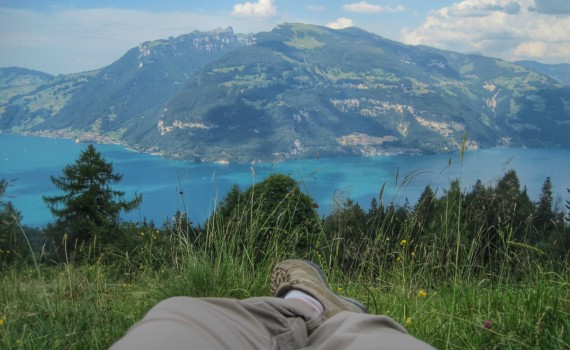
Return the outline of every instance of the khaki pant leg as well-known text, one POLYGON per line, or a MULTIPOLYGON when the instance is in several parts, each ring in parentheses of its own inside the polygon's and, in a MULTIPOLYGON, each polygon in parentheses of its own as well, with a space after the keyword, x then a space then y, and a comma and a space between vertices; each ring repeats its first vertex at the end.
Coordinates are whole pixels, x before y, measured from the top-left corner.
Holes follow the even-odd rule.
POLYGON ((142 320, 133 326, 122 339, 115 343, 111 349, 157 349, 161 350, 180 349, 230 349, 234 350, 245 349, 298 349, 306 343, 308 333, 318 326, 321 321, 320 313, 313 310, 301 301, 264 297, 241 300, 218 298, 205 298, 175 297, 164 300, 153 307, 142 320))
POLYGON ((406 330, 400 325, 391 319, 385 316, 381 316, 349 312, 341 312, 322 323, 310 336, 307 345, 305 349, 309 350, 334 349, 356 349, 360 350, 371 349, 417 349, 421 350, 426 349, 434 349, 433 347, 408 334, 406 330))

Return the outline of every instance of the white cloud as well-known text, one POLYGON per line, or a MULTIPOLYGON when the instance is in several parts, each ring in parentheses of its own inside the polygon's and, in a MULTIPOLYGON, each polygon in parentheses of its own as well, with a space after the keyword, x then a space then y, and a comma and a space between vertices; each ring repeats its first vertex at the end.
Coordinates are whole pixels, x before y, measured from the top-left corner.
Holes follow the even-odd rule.
POLYGON ((517 46, 514 50, 514 54, 519 57, 527 59, 540 60, 547 55, 551 55, 557 57, 570 57, 570 46, 568 45, 563 46, 563 45, 558 46, 545 44, 544 42, 525 42, 517 46))
POLYGON ((270 17, 276 15, 276 7, 273 0, 259 0, 255 3, 249 2, 234 5, 232 15, 240 16, 270 17))
POLYGON ((509 14, 518 14, 521 10, 521 6, 517 1, 511 0, 476 0, 467 1, 463 1, 458 3, 455 3, 446 9, 446 13, 450 16, 459 17, 483 17, 495 12, 503 12, 509 14))
POLYGON ((546 52, 547 48, 546 44, 542 42, 525 42, 518 45, 514 50, 515 54, 522 56, 539 58, 543 56, 546 52))
POLYGON ((404 28, 401 34, 401 40, 406 43, 416 45, 421 44, 449 50, 467 53, 477 52, 487 56, 502 58, 511 61, 523 59, 532 59, 547 63, 570 63, 570 30, 570 16, 553 16, 540 13, 532 8, 535 4, 534 0, 463 0, 452 5, 430 13, 422 25, 412 30, 404 28))
POLYGON ((338 18, 335 22, 328 23, 326 26, 333 29, 342 29, 353 26, 353 20, 345 17, 340 17, 342 18, 338 18))
POLYGON ((346 4, 342 6, 342 9, 347 12, 365 13, 384 12, 391 13, 396 12, 400 12, 405 10, 404 6, 400 5, 394 8, 371 4, 365 1, 360 1, 362 2, 356 3, 346 4))

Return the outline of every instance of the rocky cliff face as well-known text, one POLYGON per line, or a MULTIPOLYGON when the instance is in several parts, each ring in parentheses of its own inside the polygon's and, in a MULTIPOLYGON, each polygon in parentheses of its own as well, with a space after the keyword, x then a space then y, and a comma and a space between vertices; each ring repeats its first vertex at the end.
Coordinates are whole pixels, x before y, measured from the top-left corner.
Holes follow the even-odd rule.
POLYGON ((139 63, 139 68, 143 68, 145 64, 154 64, 157 58, 160 58, 169 60, 174 57, 182 57, 197 53, 214 55, 230 51, 241 45, 232 28, 228 27, 227 29, 219 29, 212 32, 201 32, 197 31, 187 35, 183 35, 179 37, 147 42, 140 44, 138 48, 139 54, 137 58, 139 63))

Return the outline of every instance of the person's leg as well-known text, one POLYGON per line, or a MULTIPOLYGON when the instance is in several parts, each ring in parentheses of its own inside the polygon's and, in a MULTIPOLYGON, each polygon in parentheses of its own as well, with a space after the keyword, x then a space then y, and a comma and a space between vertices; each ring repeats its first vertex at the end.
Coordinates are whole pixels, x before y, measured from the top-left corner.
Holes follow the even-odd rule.
POLYGON ((218 298, 207 298, 175 297, 164 300, 151 309, 143 319, 131 328, 123 338, 113 345, 112 350, 127 349, 158 349, 162 350, 179 349, 295 349, 302 347, 306 343, 308 333, 321 324, 321 313, 307 306, 303 301, 266 297, 239 300, 218 298))
POLYGON ((309 337, 306 349, 433 349, 432 347, 409 335, 404 328, 386 316, 369 315, 366 306, 355 300, 341 297, 335 294, 329 287, 322 269, 312 262, 303 260, 287 260, 277 264, 274 269, 271 282, 273 295, 278 297, 287 295, 291 291, 301 291, 315 298, 323 307, 323 322, 309 337))
POLYGON ((399 349, 412 349, 416 350, 431 349, 435 349, 433 347, 408 334, 406 330, 400 325, 388 317, 359 313, 349 312, 345 311, 337 314, 327 320, 323 323, 310 335, 307 345, 305 349, 309 350, 332 349, 399 349))
POLYGON ((350 311, 358 313, 368 313, 366 306, 356 300, 336 295, 329 287, 323 270, 317 264, 306 260, 290 259, 278 263, 275 267, 272 274, 271 283, 272 295, 276 297, 285 297, 292 291, 297 291, 305 293, 309 295, 320 303, 323 309, 322 315, 323 321, 342 311, 350 311))

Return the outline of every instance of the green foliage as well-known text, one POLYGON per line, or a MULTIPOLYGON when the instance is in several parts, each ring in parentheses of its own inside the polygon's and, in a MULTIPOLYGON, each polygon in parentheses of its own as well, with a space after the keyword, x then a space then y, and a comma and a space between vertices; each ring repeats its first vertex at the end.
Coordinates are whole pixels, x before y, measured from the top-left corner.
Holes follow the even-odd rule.
MULTIPOLYGON (((566 220, 570 221, 570 204, 570 200, 566 200, 566 204, 565 206, 566 208, 569 212, 568 214, 567 212, 567 215, 566 220)), ((570 189, 568 189, 567 190, 570 194, 570 189)))
POLYGON ((366 238, 366 215, 358 203, 353 202, 351 199, 346 199, 340 207, 336 207, 331 214, 325 218, 323 225, 324 231, 332 236, 327 237, 329 242, 334 242, 335 246, 329 248, 331 251, 336 250, 340 247, 343 247, 343 254, 337 257, 339 264, 346 267, 351 270, 358 267, 363 257, 359 255, 368 242, 366 238))
POLYGON ((570 344, 568 311, 570 268, 567 252, 568 228, 556 208, 552 208, 557 225, 534 245, 528 233, 543 229, 533 221, 541 202, 531 203, 515 172, 509 170, 495 185, 485 186, 479 181, 469 190, 462 191, 460 181, 453 181, 440 197, 427 185, 415 206, 384 203, 381 191, 367 212, 350 198, 335 197, 335 211, 320 220, 315 216, 312 199, 301 192, 298 183, 288 176, 278 174, 243 191, 234 185, 207 222, 204 230, 193 226, 185 213, 178 212, 160 228, 151 223, 120 223, 121 239, 114 240, 112 245, 93 240, 77 247, 82 255, 92 254, 92 259, 70 259, 57 266, 47 266, 49 257, 39 254, 40 265, 33 269, 23 264, 16 264, 0 272, 0 348, 107 348, 120 337, 157 302, 171 296, 218 297, 243 298, 268 295, 267 279, 275 263, 285 258, 304 257, 322 265, 333 290, 366 303, 372 313, 388 315, 405 326, 411 334, 439 348, 565 348, 570 344))
POLYGON ((3 263, 9 263, 18 258, 21 258, 27 254, 25 243, 20 233, 19 227, 22 217, 20 212, 14 208, 11 202, 4 199, 9 183, 6 179, 0 179, 0 266, 3 263))
POLYGON ((61 177, 51 177, 52 183, 64 194, 52 196, 43 196, 44 200, 57 220, 55 224, 48 227, 47 232, 55 242, 64 246, 68 252, 74 250, 77 246, 97 239, 104 243, 111 243, 119 233, 119 215, 121 211, 128 211, 134 209, 140 204, 142 197, 138 196, 129 201, 123 200, 125 192, 113 190, 111 186, 120 182, 122 175, 113 172, 113 165, 105 160, 93 145, 89 145, 80 155, 74 164, 66 166, 61 177))
MULTIPOLYGON (((555 220, 555 214, 553 210, 553 198, 551 178, 547 177, 543 185, 541 194, 536 209, 536 213, 534 219, 534 226, 539 228, 538 232, 547 232, 553 229, 556 224, 554 220, 555 220)), ((536 237, 536 241, 543 239, 545 237, 536 237)))
POLYGON ((566 63, 550 65, 548 64, 544 64, 534 61, 517 61, 516 64, 523 66, 549 76, 554 79, 561 83, 566 85, 570 85, 570 64, 566 63))
POLYGON ((243 244, 256 246, 255 259, 262 259, 272 254, 275 244, 284 244, 293 252, 300 254, 308 252, 319 229, 319 221, 315 209, 314 201, 307 195, 301 192, 299 185, 295 180, 288 176, 280 174, 273 174, 260 183, 253 185, 243 192, 237 186, 233 186, 215 212, 208 220, 206 224, 207 236, 213 231, 222 230, 232 237, 236 237, 243 244), (255 239, 251 240, 252 234, 255 239))

